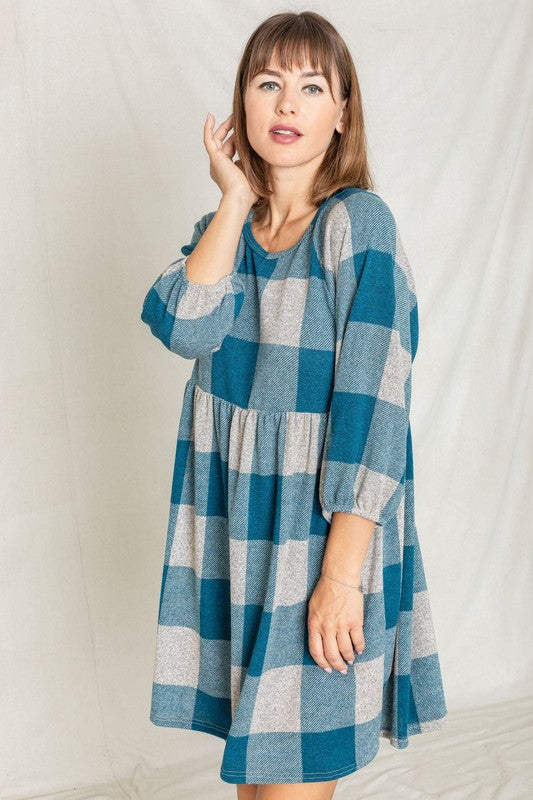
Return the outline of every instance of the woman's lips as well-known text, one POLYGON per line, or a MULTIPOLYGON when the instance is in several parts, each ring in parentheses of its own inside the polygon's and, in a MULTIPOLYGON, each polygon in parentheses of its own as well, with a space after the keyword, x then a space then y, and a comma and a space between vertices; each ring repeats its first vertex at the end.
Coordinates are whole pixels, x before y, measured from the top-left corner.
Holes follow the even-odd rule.
POLYGON ((287 143, 292 143, 302 138, 302 135, 286 134, 277 134, 272 131, 269 131, 271 137, 277 142, 282 144, 287 143))

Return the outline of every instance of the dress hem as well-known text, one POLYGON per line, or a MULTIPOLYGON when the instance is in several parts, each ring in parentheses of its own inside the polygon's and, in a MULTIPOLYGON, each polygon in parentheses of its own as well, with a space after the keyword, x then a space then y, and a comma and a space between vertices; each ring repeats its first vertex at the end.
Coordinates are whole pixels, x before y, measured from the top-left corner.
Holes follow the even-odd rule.
MULTIPOLYGON (((150 721, 157 726, 174 727, 187 730, 194 730, 208 733, 226 740, 229 735, 229 730, 213 723, 197 719, 163 718, 151 713, 150 721)), ((390 745, 398 749, 405 749, 409 744, 409 737, 415 735, 431 732, 441 729, 447 722, 448 714, 440 718, 424 722, 425 727, 421 730, 418 722, 409 723, 407 727, 408 733, 405 737, 394 737, 389 729, 381 728, 378 737, 389 740, 390 745)), ((325 780, 332 780, 349 775, 370 763, 375 757, 379 750, 379 738, 378 740, 378 748, 373 752, 372 756, 363 763, 353 763, 333 771, 312 773, 307 772, 299 775, 297 782, 319 782, 325 780)), ((278 773, 270 779, 263 775, 250 778, 250 772, 221 770, 218 776, 227 783, 284 783, 295 782, 292 776, 278 773)))
POLYGON ((195 730, 212 734, 226 740, 229 734, 227 729, 212 723, 194 718, 192 720, 188 719, 173 718, 169 719, 160 717, 154 714, 150 714, 150 721, 157 726, 172 727, 183 729, 195 730))

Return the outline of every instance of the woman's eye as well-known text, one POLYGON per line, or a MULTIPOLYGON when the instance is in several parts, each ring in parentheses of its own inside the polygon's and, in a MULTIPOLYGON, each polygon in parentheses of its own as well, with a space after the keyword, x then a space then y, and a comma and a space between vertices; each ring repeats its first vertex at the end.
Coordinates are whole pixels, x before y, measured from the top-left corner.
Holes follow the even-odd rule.
MULTIPOLYGON (((310 85, 303 88, 313 88, 318 90, 318 92, 310 92, 310 94, 315 94, 322 93, 323 91, 324 90, 320 87, 316 85, 310 85)), ((261 84, 259 88, 262 88, 268 86, 275 86, 279 85, 275 82, 265 82, 261 84)))

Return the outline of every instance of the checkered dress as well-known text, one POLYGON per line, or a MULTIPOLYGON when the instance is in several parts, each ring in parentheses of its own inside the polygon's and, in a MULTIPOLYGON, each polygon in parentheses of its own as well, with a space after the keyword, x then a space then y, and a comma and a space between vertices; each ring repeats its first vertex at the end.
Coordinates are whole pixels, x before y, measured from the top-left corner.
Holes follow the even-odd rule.
POLYGON ((216 212, 207 213, 196 223, 191 243, 181 248, 183 256, 169 266, 146 293, 141 318, 170 351, 195 362, 184 390, 175 457, 160 599, 150 719, 154 724, 207 732, 226 740, 219 777, 229 783, 281 783, 327 781, 359 770, 376 756, 381 735, 397 748, 406 748, 409 735, 440 729, 447 715, 429 597, 414 516, 413 454, 409 418, 412 361, 417 350, 418 322, 414 280, 391 211, 377 193, 345 187, 324 200, 298 244, 276 253, 267 252, 252 235, 250 210, 239 241, 232 273, 209 285, 192 283, 185 275, 185 262, 216 212), (323 671, 308 650, 307 603, 318 579, 333 511, 353 512, 377 522, 362 568, 365 649, 345 674, 323 671))

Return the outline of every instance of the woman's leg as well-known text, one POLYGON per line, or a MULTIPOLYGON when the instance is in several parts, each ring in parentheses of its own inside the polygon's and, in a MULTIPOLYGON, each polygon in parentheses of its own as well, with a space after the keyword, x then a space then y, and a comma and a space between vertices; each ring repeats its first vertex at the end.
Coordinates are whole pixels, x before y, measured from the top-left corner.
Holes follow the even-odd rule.
POLYGON ((338 779, 324 782, 313 782, 285 784, 259 784, 257 794, 256 800, 331 800, 337 784, 338 779))
POLYGON ((256 800, 258 784, 236 784, 237 794, 238 800, 256 800))

